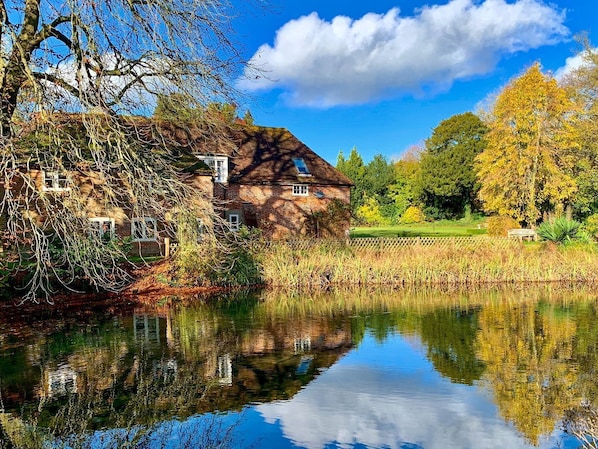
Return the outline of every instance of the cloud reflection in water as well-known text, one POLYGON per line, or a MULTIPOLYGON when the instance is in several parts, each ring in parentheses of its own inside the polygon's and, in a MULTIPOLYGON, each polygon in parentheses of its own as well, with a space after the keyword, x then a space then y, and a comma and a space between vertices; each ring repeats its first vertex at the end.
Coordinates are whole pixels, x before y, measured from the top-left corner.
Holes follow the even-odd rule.
MULTIPOLYGON (((369 336, 352 352, 318 377, 290 400, 258 405, 256 409, 267 423, 280 425, 283 435, 298 446, 313 449, 328 447, 352 448, 356 447, 404 449, 409 448, 442 449, 457 448, 494 449, 499 447, 516 449, 531 448, 512 426, 502 420, 488 393, 477 386, 469 386, 452 383, 435 372, 433 367, 424 357, 422 351, 400 336, 394 335, 381 344, 369 336)), ((558 433, 540 442, 540 448, 558 447, 558 433)))

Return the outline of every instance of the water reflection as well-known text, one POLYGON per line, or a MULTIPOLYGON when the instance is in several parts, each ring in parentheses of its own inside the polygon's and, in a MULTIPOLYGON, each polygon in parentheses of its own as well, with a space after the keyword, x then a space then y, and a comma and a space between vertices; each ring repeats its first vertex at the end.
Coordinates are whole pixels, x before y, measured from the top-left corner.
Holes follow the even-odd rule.
POLYGON ((49 440, 74 447, 116 447, 126 441, 137 447, 211 447, 219 445, 243 447, 309 447, 461 448, 530 447, 557 448, 592 447, 598 388, 595 381, 597 361, 596 295, 585 292, 542 289, 511 292, 497 290, 450 293, 423 291, 334 291, 313 296, 258 292, 209 300, 197 298, 165 300, 161 307, 85 314, 79 310, 77 317, 44 315, 42 325, 4 319, 0 325, 0 446, 39 447, 49 440))

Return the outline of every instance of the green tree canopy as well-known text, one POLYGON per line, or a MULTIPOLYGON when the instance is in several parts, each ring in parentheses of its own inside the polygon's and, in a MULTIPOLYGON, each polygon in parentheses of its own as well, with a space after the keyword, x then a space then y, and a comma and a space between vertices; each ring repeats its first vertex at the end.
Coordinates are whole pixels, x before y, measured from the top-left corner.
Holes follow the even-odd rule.
POLYGON ((395 179, 393 184, 389 186, 389 196, 393 199, 394 203, 395 212, 397 216, 402 216, 405 212, 414 202, 414 186, 416 175, 419 169, 420 160, 420 156, 422 152, 421 148, 414 146, 407 151, 399 160, 393 163, 395 174, 395 179))
POLYGON ((488 126, 487 147, 477 158, 478 178, 481 184, 479 195, 486 211, 511 216, 524 225, 535 225, 544 213, 549 213, 570 205, 576 190, 576 185, 571 173, 576 151, 579 147, 576 125, 576 109, 563 88, 559 87, 555 79, 542 73, 537 63, 519 77, 511 81, 497 97, 488 126))
POLYGON ((598 51, 592 47, 586 38, 582 41, 583 49, 580 55, 583 63, 578 68, 567 74, 563 81, 563 85, 569 94, 580 105, 582 112, 580 119, 577 125, 580 137, 580 148, 573 169, 573 175, 578 188, 573 205, 574 211, 577 217, 582 218, 598 212, 598 51))
POLYGON ((389 188, 395 181, 395 169, 382 154, 376 154, 366 166, 356 148, 353 148, 347 160, 341 151, 338 156, 336 167, 353 181, 355 185, 352 189, 351 202, 351 208, 353 217, 371 224, 378 224, 392 222, 395 214, 394 200, 389 194, 389 188), (369 212, 364 213, 365 209, 369 212))
POLYGON ((397 216, 393 198, 390 194, 390 186, 395 183, 395 171, 394 166, 390 163, 386 157, 380 154, 376 154, 366 166, 365 173, 365 190, 368 197, 375 198, 380 206, 380 212, 382 216, 382 221, 388 223, 396 222, 397 216))
POLYGON ((474 167, 474 158, 486 148, 486 142, 484 138, 487 128, 480 118, 471 112, 455 115, 441 122, 434 130, 430 138, 426 140, 426 148, 422 155, 420 164, 414 187, 416 196, 430 212, 438 217, 455 217, 463 215, 466 208, 474 209, 478 188, 474 167))
POLYGON ((364 203, 365 179, 365 167, 364 162, 356 147, 353 147, 349 155, 349 159, 345 159, 342 151, 340 151, 337 160, 336 168, 353 181, 354 185, 351 190, 351 211, 353 216, 356 216, 357 209, 364 203))

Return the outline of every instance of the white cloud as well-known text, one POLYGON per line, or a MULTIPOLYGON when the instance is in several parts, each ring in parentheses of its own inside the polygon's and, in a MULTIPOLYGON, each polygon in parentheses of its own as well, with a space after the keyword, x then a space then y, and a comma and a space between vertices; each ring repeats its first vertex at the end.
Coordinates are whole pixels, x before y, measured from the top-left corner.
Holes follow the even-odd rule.
POLYGON ((398 8, 394 8, 383 14, 370 13, 357 20, 338 15, 330 22, 323 20, 315 13, 288 22, 277 31, 274 45, 263 44, 251 59, 251 65, 263 71, 263 75, 257 77, 249 69, 238 83, 240 88, 250 91, 263 91, 282 89, 288 102, 296 105, 324 107, 346 104, 361 104, 406 93, 415 94, 447 90, 455 80, 491 72, 502 55, 553 44, 565 38, 570 32, 563 24, 565 13, 545 4, 540 0, 520 0, 508 3, 504 0, 453 0, 446 4, 422 7, 414 16, 402 17, 398 8))
MULTIPOLYGON (((554 75, 557 80, 561 80, 574 71, 585 65, 589 64, 589 61, 587 60, 584 51, 574 56, 567 58, 565 62, 565 65, 557 70, 554 75)), ((597 51, 598 49, 593 49, 593 51, 597 51)))

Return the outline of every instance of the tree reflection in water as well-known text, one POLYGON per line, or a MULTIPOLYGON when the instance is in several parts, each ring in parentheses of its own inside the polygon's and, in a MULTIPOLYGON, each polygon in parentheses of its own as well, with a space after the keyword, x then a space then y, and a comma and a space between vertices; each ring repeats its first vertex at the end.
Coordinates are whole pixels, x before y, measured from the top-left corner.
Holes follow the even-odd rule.
POLYGON ((446 380, 488 391, 501 414, 532 446, 561 426, 589 447, 595 443, 596 403, 598 392, 594 374, 598 366, 598 332, 593 324, 596 320, 596 296, 585 292, 541 290, 510 292, 496 290, 461 292, 417 291, 358 291, 332 291, 307 297, 299 294, 259 292, 239 297, 222 297, 216 302, 177 298, 156 309, 136 309, 134 313, 88 319, 85 323, 45 320, 48 330, 23 336, 12 331, 20 326, 0 324, 0 384, 3 412, 0 416, 0 447, 46 447, 50 440, 52 447, 228 447, 235 441, 236 415, 223 413, 244 410, 247 405, 292 399, 307 385, 370 335, 380 343, 398 333, 421 345, 422 353, 446 380))

